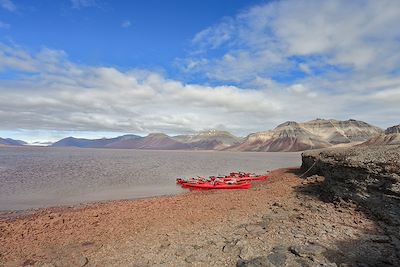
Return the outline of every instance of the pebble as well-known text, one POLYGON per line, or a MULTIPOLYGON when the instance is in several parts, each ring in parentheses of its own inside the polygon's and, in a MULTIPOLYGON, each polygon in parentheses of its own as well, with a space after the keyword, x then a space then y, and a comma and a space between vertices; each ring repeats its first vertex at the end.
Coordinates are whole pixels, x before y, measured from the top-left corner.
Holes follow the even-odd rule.
POLYGON ((81 257, 79 257, 77 261, 78 265, 82 267, 87 265, 88 263, 88 258, 83 256, 81 257))
POLYGON ((249 260, 245 260, 241 259, 238 260, 236 266, 239 267, 275 267, 268 259, 268 258, 264 256, 262 257, 257 257, 253 259, 249 260))
POLYGON ((251 225, 247 225, 245 228, 247 231, 248 232, 255 235, 258 235, 266 233, 266 228, 261 226, 262 225, 258 225, 250 224, 251 225))

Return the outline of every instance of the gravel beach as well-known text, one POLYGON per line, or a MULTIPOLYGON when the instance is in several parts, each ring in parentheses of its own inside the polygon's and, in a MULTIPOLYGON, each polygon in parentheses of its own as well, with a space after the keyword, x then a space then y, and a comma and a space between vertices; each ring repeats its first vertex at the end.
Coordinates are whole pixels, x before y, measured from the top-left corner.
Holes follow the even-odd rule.
POLYGON ((384 234, 378 224, 364 212, 352 204, 341 205, 321 201, 318 194, 322 177, 314 176, 304 180, 299 178, 297 169, 280 169, 272 172, 270 178, 266 181, 254 183, 253 188, 248 190, 202 191, 194 191, 174 196, 125 201, 117 201, 76 206, 72 207, 43 209, 26 214, 14 212, 1 214, 0 223, 0 266, 6 266, 273 266, 357 266, 358 262, 373 261, 384 261, 388 264, 396 264, 390 241, 384 234))

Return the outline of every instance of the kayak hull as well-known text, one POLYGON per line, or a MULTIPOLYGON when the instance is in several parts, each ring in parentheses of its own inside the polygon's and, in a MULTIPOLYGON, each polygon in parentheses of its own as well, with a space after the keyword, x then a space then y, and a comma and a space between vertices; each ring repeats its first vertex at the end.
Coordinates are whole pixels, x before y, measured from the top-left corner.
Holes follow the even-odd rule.
POLYGON ((185 187, 192 188, 211 189, 246 189, 251 188, 251 183, 249 182, 245 182, 247 183, 231 184, 221 184, 203 183, 195 184, 189 183, 187 183, 181 184, 185 187))

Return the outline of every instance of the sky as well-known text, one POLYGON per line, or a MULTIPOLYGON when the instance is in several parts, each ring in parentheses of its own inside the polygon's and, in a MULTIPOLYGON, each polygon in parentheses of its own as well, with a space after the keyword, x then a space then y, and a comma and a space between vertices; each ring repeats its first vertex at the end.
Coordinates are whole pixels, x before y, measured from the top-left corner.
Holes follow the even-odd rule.
POLYGON ((358 119, 383 128, 400 123, 400 1, 391 0, 369 1, 297 0, 275 1, 240 0, 196 1, 174 0, 122 1, 94 0, 34 1, 0 0, 0 136, 32 141, 54 141, 67 136, 95 138, 130 133, 145 135, 151 132, 164 132, 170 135, 192 133, 211 128, 227 130, 241 137, 253 132, 268 130, 285 121, 305 121, 317 118, 358 119))

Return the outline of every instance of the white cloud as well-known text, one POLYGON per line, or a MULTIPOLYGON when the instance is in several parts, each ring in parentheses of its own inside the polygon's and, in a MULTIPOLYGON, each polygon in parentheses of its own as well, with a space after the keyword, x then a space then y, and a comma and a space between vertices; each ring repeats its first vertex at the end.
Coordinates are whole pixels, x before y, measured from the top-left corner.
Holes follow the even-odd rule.
POLYGON ((234 30, 234 22, 231 18, 226 18, 216 27, 210 27, 196 34, 192 41, 195 45, 199 45, 203 47, 208 46, 212 48, 216 48, 228 41, 233 37, 232 34, 234 30))
POLYGON ((45 48, 37 53, 29 53, 22 48, 2 44, 0 48, 0 69, 15 72, 21 77, 17 80, 0 80, 0 130, 13 130, 18 129, 48 131, 82 131, 147 133, 152 132, 183 133, 215 127, 224 127, 238 134, 244 135, 251 132, 269 129, 286 120, 296 120, 301 121, 319 117, 345 119, 351 117, 368 120, 373 123, 378 121, 380 125, 400 116, 400 110, 397 105, 400 92, 399 88, 400 80, 382 77, 375 80, 374 87, 365 91, 358 88, 365 87, 366 81, 356 84, 345 93, 341 90, 319 90, 345 82, 340 80, 327 84, 325 79, 310 79, 288 86, 269 79, 258 77, 253 84, 256 89, 233 86, 210 86, 195 84, 189 84, 167 78, 157 73, 144 70, 121 71, 115 68, 86 66, 75 64, 69 60, 65 52, 45 48), (376 94, 376 86, 386 89, 382 93, 376 94))
POLYGON ((121 27, 126 28, 130 27, 131 26, 131 22, 128 20, 124 20, 121 25, 121 27))
POLYGON ((72 8, 76 9, 80 9, 95 6, 97 6, 96 0, 70 0, 72 5, 72 8))
POLYGON ((20 47, 0 44, 0 71, 16 72, 21 77, 17 80, 0 79, 0 130, 27 129, 74 131, 131 132, 135 133, 162 132, 173 133, 188 132, 214 127, 222 127, 240 134, 269 129, 286 120, 303 121, 318 117, 344 119, 352 118, 364 120, 382 127, 398 124, 400 95, 400 44, 400 2, 387 0, 377 1, 274 1, 248 9, 233 18, 226 18, 219 24, 209 27, 195 35, 192 41, 194 47, 187 58, 175 60, 177 65, 182 64, 183 74, 206 75, 208 83, 221 85, 191 84, 171 79, 155 72, 134 69, 126 71, 108 67, 80 65, 70 61, 65 52, 46 48, 36 53, 31 53, 20 47))
POLYGON ((293 84, 295 85, 291 85, 288 89, 288 91, 293 93, 298 94, 304 93, 309 91, 304 85, 300 84, 293 84))
POLYGON ((0 0, 0 6, 5 9, 11 12, 17 11, 16 10, 17 8, 15 4, 10 0, 0 0))
POLYGON ((9 29, 11 25, 7 23, 0 21, 0 30, 1 28, 4 29, 9 29))
POLYGON ((298 70, 302 71, 308 75, 312 74, 313 65, 321 69, 333 66, 353 71, 376 72, 389 71, 400 67, 399 43, 400 33, 400 2, 388 0, 349 1, 341 0, 335 1, 297 0, 295 1, 274 1, 248 9, 233 18, 225 18, 221 23, 205 29, 194 36, 193 41, 195 53, 189 55, 190 61, 208 60, 208 65, 199 65, 197 70, 214 79, 235 81, 258 76, 270 77, 279 72, 298 70), (208 54, 216 48, 221 49, 219 56, 214 53, 208 54), (300 57, 302 62, 297 64, 300 57), (198 50, 203 52, 197 55, 198 50))
POLYGON ((1 45, 0 50, 2 69, 20 73, 21 79, 0 81, 0 111, 1 129, 33 129, 93 131, 144 132, 164 131, 175 133, 199 130, 223 123, 235 130, 253 129, 257 125, 265 121, 265 116, 272 116, 280 112, 281 108, 279 102, 266 96, 263 91, 247 90, 232 86, 219 86, 215 87, 184 83, 166 78, 157 73, 144 71, 134 71, 123 72, 114 68, 83 66, 70 62, 64 52, 45 49, 33 55, 20 48, 1 45))
POLYGON ((398 123, 394 115, 400 116, 398 101, 399 90, 400 48, 400 2, 388 0, 348 1, 289 0, 287 1, 272 1, 249 8, 231 18, 225 18, 220 22, 197 33, 192 40, 193 46, 186 59, 177 60, 182 64, 187 75, 203 76, 214 82, 229 83, 242 87, 254 87, 268 92, 286 113, 286 118, 292 120, 298 118, 323 117, 333 117, 340 118, 357 117, 382 126, 398 123))

